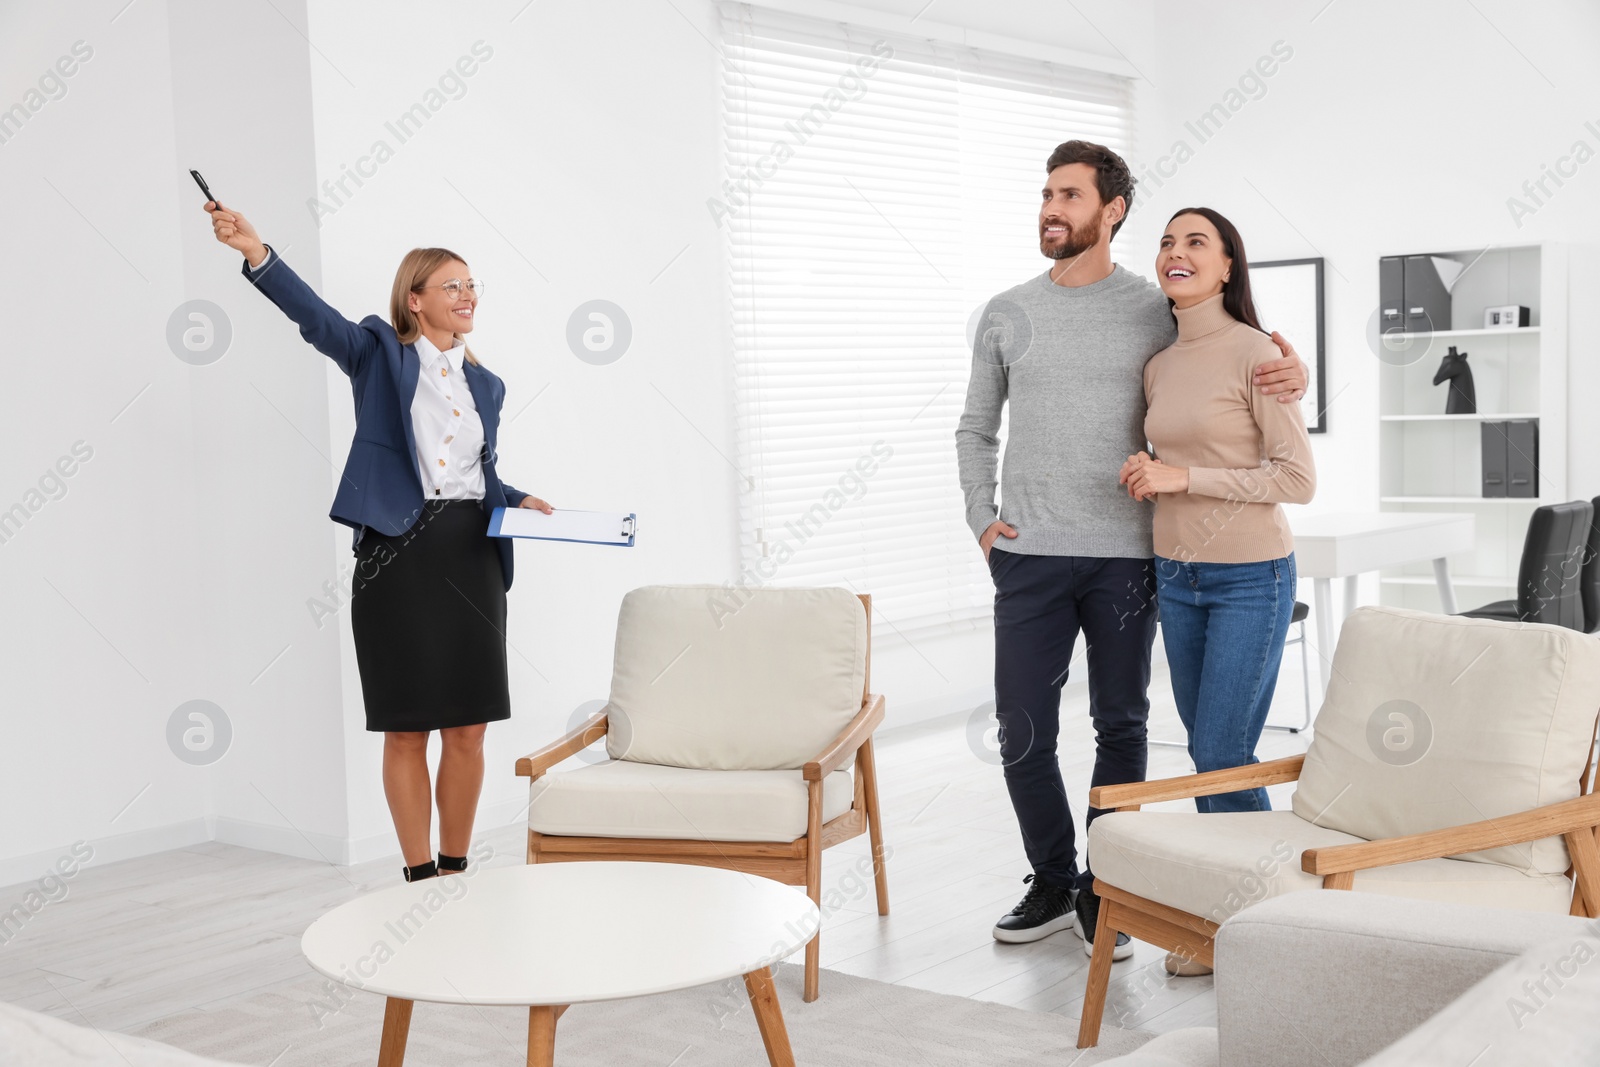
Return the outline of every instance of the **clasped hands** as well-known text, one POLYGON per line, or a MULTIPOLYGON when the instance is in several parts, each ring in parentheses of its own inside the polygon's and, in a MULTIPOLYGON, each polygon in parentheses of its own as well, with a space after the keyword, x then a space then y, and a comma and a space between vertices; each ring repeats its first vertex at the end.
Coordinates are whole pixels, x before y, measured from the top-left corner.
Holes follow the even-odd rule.
POLYGON ((1189 468, 1168 465, 1142 451, 1129 456, 1119 472, 1119 484, 1125 484, 1128 488, 1129 495, 1140 501, 1148 499, 1159 493, 1183 493, 1189 490, 1189 468))

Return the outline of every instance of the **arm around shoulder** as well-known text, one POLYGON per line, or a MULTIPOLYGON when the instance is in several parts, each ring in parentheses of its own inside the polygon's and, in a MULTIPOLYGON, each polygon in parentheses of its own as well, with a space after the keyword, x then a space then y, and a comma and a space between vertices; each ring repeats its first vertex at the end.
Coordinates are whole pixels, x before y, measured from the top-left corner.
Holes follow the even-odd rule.
MULTIPOLYGON (((1262 362, 1258 349, 1244 370, 1244 387, 1249 399, 1250 411, 1259 431, 1262 460, 1258 467, 1234 469, 1190 467, 1190 494, 1254 502, 1305 504, 1313 498, 1316 482, 1315 469, 1310 442, 1299 403, 1279 403, 1277 396, 1263 394, 1253 381, 1254 366, 1262 362)), ((1267 340, 1264 348, 1274 355, 1277 349, 1267 340)))
POLYGON ((1261 473, 1271 487, 1270 500, 1280 503, 1306 504, 1312 500, 1316 486, 1315 464, 1300 402, 1282 403, 1277 396, 1263 394, 1257 389, 1251 389, 1251 409, 1261 433, 1263 449, 1265 457, 1261 473))

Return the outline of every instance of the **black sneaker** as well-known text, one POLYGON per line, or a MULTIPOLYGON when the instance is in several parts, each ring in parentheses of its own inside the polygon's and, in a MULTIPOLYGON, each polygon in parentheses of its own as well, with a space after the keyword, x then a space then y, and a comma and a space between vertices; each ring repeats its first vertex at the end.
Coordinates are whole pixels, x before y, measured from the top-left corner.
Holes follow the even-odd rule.
MULTIPOLYGON (((1075 908, 1077 921, 1076 930, 1083 942, 1083 947, 1086 955, 1093 956, 1093 938, 1097 925, 1100 899, 1092 890, 1084 889, 1076 893, 1075 908)), ((1133 954, 1131 940, 1127 934, 1118 932, 1112 955, 1113 961, 1125 960, 1133 954)))
POLYGON ((1024 943, 1039 940, 1055 932, 1072 928, 1076 920, 1073 889, 1047 884, 1031 874, 1023 879, 1030 886, 1019 904, 997 922, 992 931, 995 940, 1010 943, 1024 943))

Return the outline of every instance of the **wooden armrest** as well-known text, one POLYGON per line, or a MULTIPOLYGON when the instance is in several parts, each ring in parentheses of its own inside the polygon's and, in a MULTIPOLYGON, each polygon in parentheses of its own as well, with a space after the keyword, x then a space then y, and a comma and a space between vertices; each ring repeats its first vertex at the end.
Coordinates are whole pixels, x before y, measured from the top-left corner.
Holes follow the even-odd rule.
POLYGON ((564 737, 517 760, 514 771, 518 776, 539 777, 559 763, 584 749, 606 735, 608 728, 608 716, 603 710, 564 737))
POLYGON ((1090 806, 1102 809, 1136 808, 1143 804, 1213 795, 1295 781, 1299 778, 1305 755, 1296 755, 1262 763, 1161 780, 1094 787, 1090 791, 1090 806))
POLYGON ((868 740, 885 715, 885 698, 881 695, 868 695, 863 701, 861 710, 835 739, 812 761, 803 766, 803 778, 808 781, 820 781, 839 767, 857 751, 864 742, 868 740))
POLYGON ((1507 845, 1520 844, 1600 826, 1600 795, 1591 794, 1524 812, 1413 835, 1306 850, 1302 853, 1302 868, 1306 873, 1322 876, 1474 852, 1507 845))

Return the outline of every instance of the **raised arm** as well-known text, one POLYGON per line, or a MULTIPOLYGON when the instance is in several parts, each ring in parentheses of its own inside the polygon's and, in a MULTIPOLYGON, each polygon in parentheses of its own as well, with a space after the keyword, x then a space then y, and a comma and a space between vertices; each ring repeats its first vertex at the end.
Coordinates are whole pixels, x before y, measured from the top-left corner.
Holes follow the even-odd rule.
POLYGON ((328 304, 288 267, 277 253, 262 242, 251 224, 239 213, 208 200, 205 207, 211 218, 217 240, 245 255, 244 276, 297 324, 304 339, 330 358, 348 375, 354 375, 366 360, 378 351, 378 338, 359 325, 348 320, 328 304))

